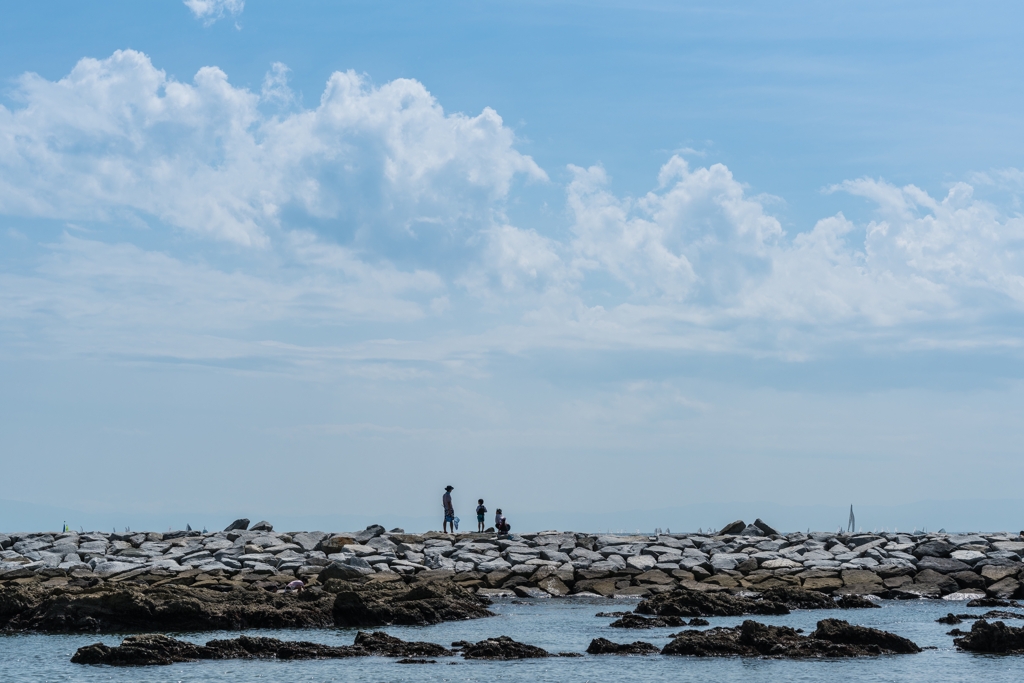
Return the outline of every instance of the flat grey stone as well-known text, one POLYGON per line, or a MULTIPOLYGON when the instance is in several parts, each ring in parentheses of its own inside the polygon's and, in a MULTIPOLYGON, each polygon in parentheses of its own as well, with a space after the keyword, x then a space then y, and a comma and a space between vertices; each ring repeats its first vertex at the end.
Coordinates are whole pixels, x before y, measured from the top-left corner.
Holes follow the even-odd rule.
POLYGON ((93 572, 99 576, 104 577, 109 577, 139 568, 139 564, 114 561, 104 561, 96 564, 93 568, 93 572))

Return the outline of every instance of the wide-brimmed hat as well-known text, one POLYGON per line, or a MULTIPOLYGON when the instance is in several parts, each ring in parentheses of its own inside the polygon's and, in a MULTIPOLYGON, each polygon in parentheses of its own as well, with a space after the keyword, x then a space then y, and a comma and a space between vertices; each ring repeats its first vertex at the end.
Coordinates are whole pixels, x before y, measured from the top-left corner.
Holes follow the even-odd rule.
POLYGON ((446 485, 446 490, 453 490, 454 487, 450 485, 448 485, 447 487, 446 485))

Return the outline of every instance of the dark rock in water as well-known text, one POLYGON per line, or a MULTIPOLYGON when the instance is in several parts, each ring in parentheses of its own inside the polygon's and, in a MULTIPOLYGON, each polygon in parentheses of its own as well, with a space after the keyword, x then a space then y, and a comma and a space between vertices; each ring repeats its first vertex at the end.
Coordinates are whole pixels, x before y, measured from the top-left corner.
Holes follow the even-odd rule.
POLYGON ((100 643, 80 648, 72 658, 72 662, 83 664, 104 664, 116 666, 160 665, 201 660, 258 659, 300 660, 305 659, 329 659, 376 655, 396 657, 450 656, 453 652, 437 644, 420 642, 405 642, 381 632, 370 633, 358 632, 354 646, 330 646, 304 641, 282 641, 277 639, 243 636, 235 639, 210 641, 201 646, 157 634, 150 634, 126 637, 118 647, 110 647, 100 643))
POLYGON ((705 619, 697 617, 698 618, 692 618, 688 623, 689 626, 709 626, 710 622, 705 619))
POLYGON ((636 613, 662 616, 698 617, 715 616, 737 616, 750 614, 771 615, 789 614, 789 609, 785 604, 769 600, 756 600, 724 593, 716 593, 684 589, 659 594, 641 601, 636 609, 636 613))
POLYGON ((618 644, 603 638, 595 638, 587 648, 587 653, 594 654, 641 655, 655 654, 659 652, 659 648, 649 643, 641 641, 637 641, 627 644, 618 644))
POLYGON ((243 531, 247 530, 250 522, 250 520, 245 518, 241 518, 234 521, 229 526, 225 528, 224 532, 239 530, 243 531))
POLYGON ((738 520, 725 526, 718 533, 718 535, 739 535, 746 526, 746 525, 742 520, 738 520))
POLYGON ((835 605, 840 608, 845 609, 880 608, 879 604, 861 595, 851 594, 845 594, 836 600, 835 605))
POLYGON ((369 581, 362 583, 339 581, 329 581, 324 590, 337 594, 333 610, 333 622, 339 626, 371 626, 395 624, 406 625, 422 625, 439 623, 445 621, 465 620, 493 616, 486 607, 487 603, 449 579, 429 580, 421 579, 407 585, 402 581, 383 582, 369 581))
POLYGON ((72 663, 85 664, 103 664, 116 666, 167 665, 178 662, 194 661, 200 658, 198 646, 158 634, 127 636, 120 645, 112 648, 101 643, 85 646, 78 649, 71 659, 72 663))
POLYGON ((519 643, 506 636, 501 636, 481 641, 463 648, 462 656, 467 659, 505 660, 541 658, 550 657, 550 653, 538 647, 519 643))
POLYGON ((973 619, 1024 619, 1024 614, 1002 610, 991 610, 979 616, 971 615, 958 615, 962 617, 966 616, 973 619))
POLYGON ((304 641, 283 641, 272 638, 242 636, 235 639, 209 641, 200 651, 201 659, 269 659, 273 658, 285 660, 333 659, 368 655, 370 653, 348 646, 330 646, 304 641))
POLYGON ((677 616, 669 616, 648 618, 634 613, 628 613, 610 624, 610 627, 620 628, 643 629, 666 627, 677 627, 686 625, 684 620, 677 616))
POLYGON ((921 648, 911 641, 898 635, 875 629, 852 625, 845 621, 836 619, 826 619, 818 622, 816 630, 810 634, 810 638, 825 640, 838 644, 871 647, 877 647, 885 653, 900 654, 907 654, 921 652, 921 648))
POLYGON ((661 652, 667 655, 771 657, 776 658, 805 658, 870 656, 882 654, 898 654, 920 652, 920 648, 907 639, 883 631, 852 625, 844 621, 828 619, 818 622, 818 628, 808 636, 802 636, 796 631, 787 627, 765 625, 749 620, 734 628, 715 628, 704 631, 691 630, 680 633, 661 652))
POLYGON ((613 612, 599 612, 594 615, 597 617, 603 617, 616 618, 628 616, 634 614, 633 612, 623 611, 617 611, 613 612))
POLYGON ((407 642, 380 631, 370 633, 359 631, 356 636, 354 646, 374 655, 393 657, 427 657, 454 656, 454 652, 438 644, 425 642, 407 642))
POLYGON ((161 665, 200 660, 251 659, 315 659, 363 656, 368 654, 352 647, 333 647, 302 641, 289 642, 271 638, 255 638, 244 636, 236 639, 210 641, 203 647, 158 634, 146 634, 126 637, 119 646, 113 648, 100 643, 80 648, 71 659, 72 663, 123 666, 161 665))
POLYGON ((1024 627, 1016 627, 1008 626, 1002 621, 991 623, 983 619, 974 623, 970 632, 964 636, 955 638, 954 643, 959 649, 976 652, 999 654, 1024 654, 1024 627))
POLYGON ((950 625, 960 624, 963 620, 956 615, 952 613, 948 613, 946 616, 938 618, 936 621, 938 623, 950 625))
POLYGON ((273 525, 268 522, 264 520, 257 523, 253 525, 248 529, 251 531, 256 531, 273 532, 273 525))
POLYGON ((757 518, 753 523, 753 525, 760 529, 766 536, 780 535, 778 531, 768 525, 759 518, 757 518))
POLYGON ((956 628, 947 632, 946 635, 955 636, 959 636, 966 635, 967 632, 962 631, 961 629, 956 628))
POLYGON ((437 664, 436 660, 416 659, 407 658, 396 661, 397 664, 437 664))

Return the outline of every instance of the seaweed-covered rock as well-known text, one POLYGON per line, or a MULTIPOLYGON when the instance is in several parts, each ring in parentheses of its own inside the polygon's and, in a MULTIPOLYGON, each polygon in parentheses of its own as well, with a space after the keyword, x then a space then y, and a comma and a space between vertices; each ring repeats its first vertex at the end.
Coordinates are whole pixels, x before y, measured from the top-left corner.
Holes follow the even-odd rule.
POLYGON ((632 643, 624 644, 618 644, 603 638, 595 638, 587 648, 587 653, 592 654, 642 655, 655 654, 659 652, 659 648, 654 645, 643 641, 636 641, 632 643))
POLYGON ((543 658, 552 656, 551 654, 541 648, 517 642, 506 636, 487 639, 471 645, 464 646, 462 650, 462 656, 467 659, 505 660, 543 658))
POLYGON ((698 617, 717 616, 736 616, 752 614, 765 615, 780 615, 789 613, 789 609, 784 603, 763 599, 759 600, 722 593, 713 593, 682 588, 671 592, 662 593, 641 601, 636 609, 636 613, 662 616, 698 617))
POLYGON ((661 652, 667 655, 771 657, 776 658, 805 658, 870 656, 882 654, 899 654, 920 652, 920 648, 911 641, 891 633, 853 625, 841 620, 827 619, 818 622, 817 630, 808 636, 802 636, 792 628, 766 625, 750 620, 735 628, 715 628, 704 631, 689 630, 679 633, 661 652))
POLYGON ((334 596, 311 591, 287 595, 241 588, 226 591, 171 585, 149 587, 109 583, 90 588, 52 590, 37 585, 0 589, 0 627, 9 630, 33 630, 51 632, 107 632, 155 630, 170 631, 232 630, 252 628, 329 627, 334 625, 334 596))
POLYGON ((1024 654, 1024 627, 1011 627, 1000 621, 992 622, 982 619, 974 623, 970 632, 960 637, 955 638, 954 643, 959 649, 973 652, 1007 654, 1024 654))
POLYGON ((330 581, 327 592, 318 588, 294 593, 282 593, 247 589, 242 585, 224 590, 178 585, 145 586, 108 583, 89 588, 50 588, 36 585, 0 588, 0 629, 12 631, 31 630, 50 632, 196 631, 262 628, 323 628, 335 626, 378 626, 390 624, 426 624, 491 616, 486 602, 449 580, 414 580, 410 585, 401 580, 389 582, 363 581, 330 581))
POLYGON ((831 596, 820 591, 810 590, 795 586, 780 586, 762 592, 762 599, 783 604, 790 609, 834 609, 837 605, 831 596))
POLYGON ((370 581, 362 583, 330 581, 326 589, 337 593, 333 609, 333 623, 339 626, 373 626, 394 624, 407 625, 423 625, 494 616, 486 607, 487 603, 451 580, 420 580, 408 585, 401 581, 383 582, 370 581))

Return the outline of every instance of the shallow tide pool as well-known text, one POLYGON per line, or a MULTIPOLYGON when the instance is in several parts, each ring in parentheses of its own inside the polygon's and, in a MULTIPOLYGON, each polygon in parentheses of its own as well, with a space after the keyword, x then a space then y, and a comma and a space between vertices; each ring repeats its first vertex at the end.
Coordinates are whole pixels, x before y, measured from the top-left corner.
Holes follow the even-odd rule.
MULTIPOLYGON (((882 609, 858 610, 800 611, 780 617, 754 617, 757 621, 813 630, 818 619, 834 617, 900 634, 929 649, 919 654, 835 661, 795 661, 723 658, 590 656, 507 662, 478 662, 446 657, 431 665, 398 665, 394 659, 373 657, 318 661, 206 661, 158 667, 120 668, 75 665, 69 659, 78 647, 99 641, 116 646, 120 635, 0 635, 0 679, 3 683, 55 681, 143 681, 148 682, 251 681, 255 680, 403 682, 428 681, 607 681, 618 680, 719 682, 800 681, 1016 682, 1024 679, 1024 656, 975 655, 956 651, 948 632, 952 627, 934 621, 949 612, 985 613, 986 609, 965 607, 964 603, 937 601, 894 601, 882 603, 882 609)), ((609 628, 612 619, 593 616, 599 611, 632 610, 635 601, 567 600, 495 601, 495 618, 422 627, 389 627, 382 630, 403 639, 429 641, 447 645, 456 640, 477 640, 502 635, 555 652, 566 651, 584 652, 592 639, 601 636, 617 642, 644 640, 662 647, 676 629, 627 630, 609 628)), ((356 629, 326 629, 318 630, 258 630, 246 634, 336 644, 352 644, 356 629)), ((240 631, 169 634, 199 643, 216 638, 236 638, 240 631)), ((710 618, 712 626, 733 626, 745 618, 710 618)), ((969 621, 958 627, 968 631, 969 621)))

